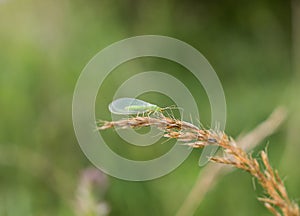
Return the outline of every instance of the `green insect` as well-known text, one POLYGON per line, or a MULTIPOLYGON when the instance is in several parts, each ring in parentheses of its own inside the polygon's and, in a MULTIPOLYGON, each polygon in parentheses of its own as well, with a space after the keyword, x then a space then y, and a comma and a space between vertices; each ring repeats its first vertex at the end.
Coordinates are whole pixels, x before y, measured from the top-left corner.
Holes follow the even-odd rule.
POLYGON ((150 114, 153 113, 161 113, 163 110, 171 108, 170 107, 162 108, 156 105, 137 99, 133 98, 120 98, 115 100, 109 105, 109 109, 112 114, 126 115, 142 114, 146 113, 150 114))

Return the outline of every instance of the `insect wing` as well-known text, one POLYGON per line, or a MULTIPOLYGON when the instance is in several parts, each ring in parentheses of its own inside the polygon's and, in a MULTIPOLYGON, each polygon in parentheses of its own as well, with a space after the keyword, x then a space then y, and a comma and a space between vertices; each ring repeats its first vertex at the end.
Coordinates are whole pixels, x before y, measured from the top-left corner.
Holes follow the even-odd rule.
POLYGON ((109 105, 109 109, 111 113, 116 114, 124 115, 142 113, 148 111, 148 108, 156 106, 156 105, 151 104, 141 100, 133 98, 120 98, 115 100, 109 105), (135 107, 137 108, 139 109, 135 109, 135 107))

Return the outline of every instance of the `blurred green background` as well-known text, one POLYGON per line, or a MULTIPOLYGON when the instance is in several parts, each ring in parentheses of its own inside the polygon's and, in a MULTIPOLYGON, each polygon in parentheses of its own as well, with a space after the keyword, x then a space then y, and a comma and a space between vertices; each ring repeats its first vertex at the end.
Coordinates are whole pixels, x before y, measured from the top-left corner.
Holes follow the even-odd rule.
MULTIPOLYGON (((296 198, 300 197, 299 146, 298 132, 300 128, 299 76, 300 72, 298 63, 299 51, 299 16, 295 4, 285 0, 224 1, 220 2, 216 1, 140 0, 100 0, 57 0, 47 1, 29 0, 25 1, 11 0, 0 0, 0 215, 14 216, 19 215, 76 215, 76 193, 81 171, 91 165, 81 150, 74 134, 71 115, 73 90, 81 71, 90 59, 99 51, 112 43, 128 37, 147 34, 155 34, 169 36, 183 40, 199 50, 208 60, 216 71, 223 85, 226 97, 228 113, 226 132, 234 137, 253 128, 263 120, 279 105, 285 105, 289 111, 289 118, 277 133, 265 140, 254 152, 264 148, 269 142, 269 153, 271 162, 286 179, 286 184, 291 197, 296 198)), ((197 164, 200 151, 194 150, 190 157, 177 169, 164 177, 152 181, 142 182, 129 182, 109 177, 109 186, 103 198, 111 208, 110 215, 174 215, 192 187, 201 169, 197 164)), ((262 193, 261 189, 254 190, 251 177, 247 173, 236 171, 222 179, 218 185, 210 192, 198 208, 196 215, 270 215, 256 197, 262 193)), ((106 108, 119 84, 139 71, 152 70, 166 71, 180 79, 189 87, 192 93, 205 99, 197 101, 204 124, 209 125, 209 105, 203 90, 188 73, 183 73, 184 69, 175 64, 163 60, 143 59, 126 63, 118 69, 124 76, 115 71, 107 79, 99 94, 96 116, 102 119, 111 119, 106 108)), ((112 146, 116 152, 125 152, 127 156, 139 159, 154 157, 158 147, 149 150, 150 154, 134 147, 112 146)), ((114 130, 102 132, 106 139, 119 140, 114 130)), ((149 94, 142 97, 143 99, 152 98, 162 102, 159 96, 149 94)), ((166 151, 170 148, 165 143, 161 148, 166 151)))

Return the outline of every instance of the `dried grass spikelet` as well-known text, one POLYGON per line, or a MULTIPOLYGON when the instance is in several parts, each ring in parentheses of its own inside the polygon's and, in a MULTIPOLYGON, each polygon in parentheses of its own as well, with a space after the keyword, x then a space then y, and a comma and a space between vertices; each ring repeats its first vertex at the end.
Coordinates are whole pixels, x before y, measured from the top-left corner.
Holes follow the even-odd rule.
POLYGON ((229 137, 223 132, 209 129, 200 128, 190 123, 170 118, 160 115, 160 117, 141 117, 139 116, 110 122, 106 121, 102 123, 102 126, 98 127, 98 130, 103 130, 114 127, 126 129, 127 128, 137 128, 150 126, 154 126, 164 132, 164 137, 175 139, 182 142, 185 145, 195 148, 202 148, 208 145, 216 145, 222 148, 226 154, 222 157, 213 157, 209 159, 212 161, 218 163, 230 165, 248 172, 257 179, 258 183, 261 185, 265 192, 265 197, 258 198, 272 214, 276 215, 293 216, 300 216, 299 206, 289 198, 283 182, 276 171, 270 165, 266 152, 262 151, 260 155, 264 166, 259 165, 258 161, 249 154, 248 154, 242 149, 235 145, 235 143, 233 139, 229 137))

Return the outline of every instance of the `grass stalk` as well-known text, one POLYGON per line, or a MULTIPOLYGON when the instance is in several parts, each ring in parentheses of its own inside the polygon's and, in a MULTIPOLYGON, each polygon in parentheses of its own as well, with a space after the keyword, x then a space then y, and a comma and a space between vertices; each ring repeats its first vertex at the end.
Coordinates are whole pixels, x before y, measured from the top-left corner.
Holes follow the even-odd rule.
MULTIPOLYGON (((223 169, 227 172, 226 166, 234 167, 246 171, 257 180, 265 192, 264 196, 258 198, 273 215, 296 216, 300 215, 298 204, 289 198, 288 194, 283 182, 278 173, 270 164, 266 151, 261 151, 259 156, 262 161, 262 165, 258 163, 258 159, 254 158, 242 148, 248 145, 248 148, 253 147, 267 135, 271 134, 280 125, 284 118, 285 113, 282 109, 278 109, 271 115, 269 119, 261 124, 251 133, 238 140, 238 142, 234 141, 231 137, 227 136, 224 132, 210 129, 200 128, 188 122, 183 121, 159 115, 159 117, 139 116, 129 118, 116 121, 104 121, 98 129, 103 130, 115 127, 124 129, 129 128, 139 128, 143 127, 154 126, 164 132, 164 137, 178 140, 184 145, 194 148, 202 148, 209 145, 216 145, 222 148, 223 152, 222 156, 211 157, 209 160, 218 164, 217 168, 205 171, 206 173, 204 181, 198 181, 206 186, 198 184, 192 190, 190 196, 186 199, 190 201, 194 198, 199 201, 195 196, 201 196, 200 201, 208 190, 201 191, 199 188, 211 188, 215 183, 216 176, 221 176, 223 169), (194 193, 195 191, 200 193, 194 193)), ((177 213, 177 215, 192 215, 199 204, 192 201, 193 205, 183 206, 177 213)))

